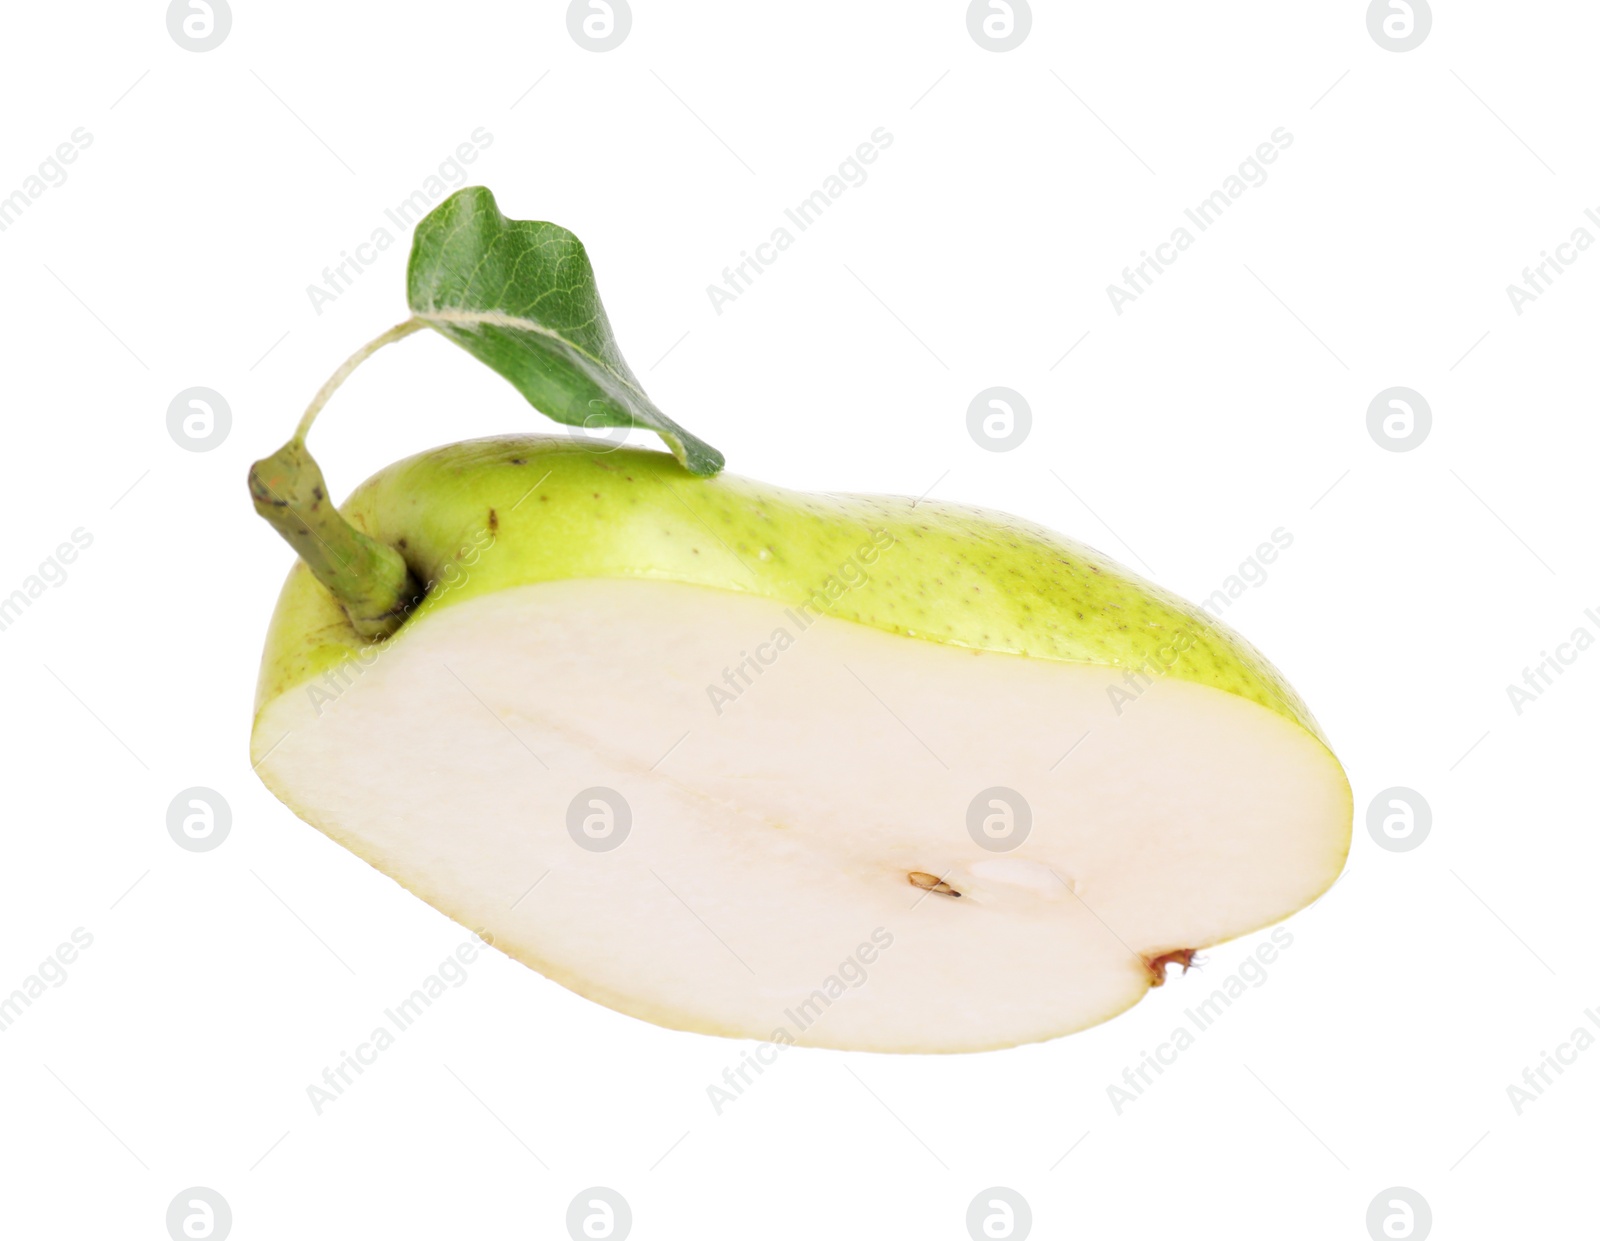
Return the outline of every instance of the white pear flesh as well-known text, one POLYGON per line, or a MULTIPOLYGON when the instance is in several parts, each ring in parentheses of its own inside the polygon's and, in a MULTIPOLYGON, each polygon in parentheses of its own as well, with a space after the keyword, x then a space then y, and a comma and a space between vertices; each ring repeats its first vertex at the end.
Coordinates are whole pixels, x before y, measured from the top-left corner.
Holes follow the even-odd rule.
POLYGON ((832 1048, 896 1052, 976 1051, 1048 1039, 1102 1022, 1137 1002, 1156 979, 1149 962, 1266 927, 1308 904, 1337 878, 1349 843, 1350 801, 1343 771, 1320 740, 1281 714, 1233 693, 1174 677, 1147 677, 1129 702, 1123 670, 915 640, 834 617, 803 618, 773 599, 679 582, 589 578, 508 587, 417 616, 329 703, 295 685, 264 703, 255 730, 260 775, 282 800, 410 891, 556 982, 613 1009, 671 1028, 832 1048), (593 786, 616 790, 631 808, 631 829, 619 848, 593 853, 566 830, 573 797, 593 786), (969 805, 992 787, 1016 790, 1032 810, 1031 832, 1014 850, 990 851, 968 833, 969 805), (707 689, 742 662, 745 678, 715 707, 707 689), (950 891, 921 888, 911 876, 936 876, 950 891))

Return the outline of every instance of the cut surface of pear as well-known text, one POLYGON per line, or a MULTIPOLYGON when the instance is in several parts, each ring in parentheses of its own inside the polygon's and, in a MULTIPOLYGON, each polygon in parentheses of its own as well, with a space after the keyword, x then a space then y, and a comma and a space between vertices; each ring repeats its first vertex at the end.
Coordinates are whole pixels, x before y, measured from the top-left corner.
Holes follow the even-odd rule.
POLYGON ((1133 1005, 1160 978, 1150 962, 1260 929, 1309 904, 1335 880, 1348 848, 1351 808, 1346 779, 1301 703, 1258 654, 1207 616, 1059 536, 996 514, 905 500, 798 495, 733 478, 691 479, 663 453, 590 451, 562 440, 516 438, 439 449, 383 471, 342 507, 355 525, 401 550, 430 595, 389 641, 363 645, 333 599, 301 566, 291 573, 269 636, 252 748, 263 780, 297 813, 426 901, 555 981, 614 1009, 672 1028, 825 1047, 908 1052, 972 1051, 1042 1040, 1094 1025, 1133 1005))

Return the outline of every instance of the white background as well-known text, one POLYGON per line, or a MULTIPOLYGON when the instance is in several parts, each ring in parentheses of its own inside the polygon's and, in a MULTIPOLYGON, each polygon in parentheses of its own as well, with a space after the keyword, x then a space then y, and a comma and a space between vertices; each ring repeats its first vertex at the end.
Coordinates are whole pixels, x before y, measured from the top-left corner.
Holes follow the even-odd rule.
MULTIPOLYGON (((1593 953, 1595 652, 1517 715, 1505 690, 1600 605, 1594 561, 1594 336, 1600 253, 1588 252, 1518 316, 1505 288, 1600 207, 1593 5, 1440 4, 1426 42, 1399 55, 1369 37, 1363 2, 1038 6, 1029 38, 1003 55, 977 46, 960 3, 636 4, 630 37, 603 55, 576 46, 560 4, 235 4, 232 34, 205 54, 176 46, 159 3, 12 6, 0 55, 0 195, 13 191, 80 125, 94 142, 0 237, 7 437, 0 595, 17 588, 78 526, 94 543, 0 638, 6 730, 0 993, 9 993, 78 926, 95 942, 0 1039, 0 1159, 7 1235, 159 1238, 174 1194, 207 1185, 232 1204, 235 1237, 563 1237, 567 1202, 593 1184, 627 1196, 637 1238, 962 1237, 972 1196, 1005 1185, 1032 1203, 1035 1236, 1367 1237, 1367 1204, 1391 1185, 1424 1195, 1440 1238, 1567 1234, 1589 1215, 1600 1051, 1587 1052, 1518 1116, 1506 1090, 1600 1006, 1593 953), (243 482, 339 360, 404 315, 404 237, 319 316, 305 291, 480 126, 494 141, 471 171, 510 215, 564 223, 587 242, 620 343, 660 406, 728 454, 732 471, 794 488, 932 495, 1011 510, 1091 543, 1192 599, 1210 594, 1280 525, 1294 544, 1227 615, 1303 692, 1349 770, 1358 814, 1349 872, 1320 904, 1288 922, 1295 941, 1254 989, 1119 1116, 1106 1093, 1210 988, 1193 973, 1091 1032, 1009 1052, 929 1059, 793 1050, 719 1117, 705 1095, 740 1045, 662 1030, 590 1004, 495 953, 321 1117, 304 1090, 465 937, 463 931, 294 817, 255 780, 245 753, 257 656, 290 551, 253 515, 243 482), (719 316, 705 290, 880 125, 894 141, 855 189, 719 316), (1294 136, 1268 176, 1119 316, 1105 290, 1280 126, 1294 136), (984 452, 966 433, 967 402, 993 384, 1025 394, 1034 429, 1014 452, 984 452), (185 853, 166 833, 168 801, 195 784, 224 794, 234 828, 214 853, 185 853), (1365 829, 1368 802, 1393 785, 1414 788, 1432 807, 1432 835, 1410 853, 1381 850, 1365 829), (1367 403, 1394 384, 1426 395, 1433 431, 1414 452, 1386 452, 1366 431, 1367 403), (195 384, 227 397, 233 430, 215 451, 186 452, 167 434, 167 403, 195 384)), ((429 333, 378 355, 336 396, 315 445, 337 493, 404 453, 471 436, 550 427, 499 378, 429 333)), ((1252 950, 1248 939, 1210 954, 1213 983, 1252 950)))

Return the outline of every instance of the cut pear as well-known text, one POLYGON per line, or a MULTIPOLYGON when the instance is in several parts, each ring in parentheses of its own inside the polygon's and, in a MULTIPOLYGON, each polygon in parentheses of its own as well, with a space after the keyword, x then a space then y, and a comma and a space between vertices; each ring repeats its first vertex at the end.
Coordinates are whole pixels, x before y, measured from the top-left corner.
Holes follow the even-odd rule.
POLYGON ((1046 1039, 1099 1023, 1132 1005, 1159 979, 1164 961, 1271 924, 1312 902, 1340 873, 1352 813, 1347 780, 1300 702, 1261 657, 1213 620, 1081 547, 1005 517, 911 501, 800 496, 731 478, 692 479, 662 453, 595 454, 557 441, 522 438, 442 449, 385 470, 343 508, 354 525, 401 552, 430 595, 391 640, 364 645, 335 601, 301 566, 290 575, 269 640, 252 748, 264 781, 296 812, 435 907, 560 984, 617 1010, 672 1028, 825 1047, 900 1052, 975 1051, 1046 1039))

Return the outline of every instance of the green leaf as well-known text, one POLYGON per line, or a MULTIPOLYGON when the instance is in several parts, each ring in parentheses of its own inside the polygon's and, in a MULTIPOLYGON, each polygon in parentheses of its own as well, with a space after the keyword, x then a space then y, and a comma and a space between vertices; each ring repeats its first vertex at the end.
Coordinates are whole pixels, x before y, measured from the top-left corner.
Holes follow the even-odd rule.
POLYGON ((450 196, 417 224, 408 267, 408 302, 414 315, 505 377, 538 410, 558 422, 580 426, 641 426, 658 433, 685 468, 697 475, 715 475, 725 463, 722 454, 678 425, 651 401, 621 355, 601 303, 585 248, 571 232, 551 223, 506 219, 487 188, 467 187, 450 196))

